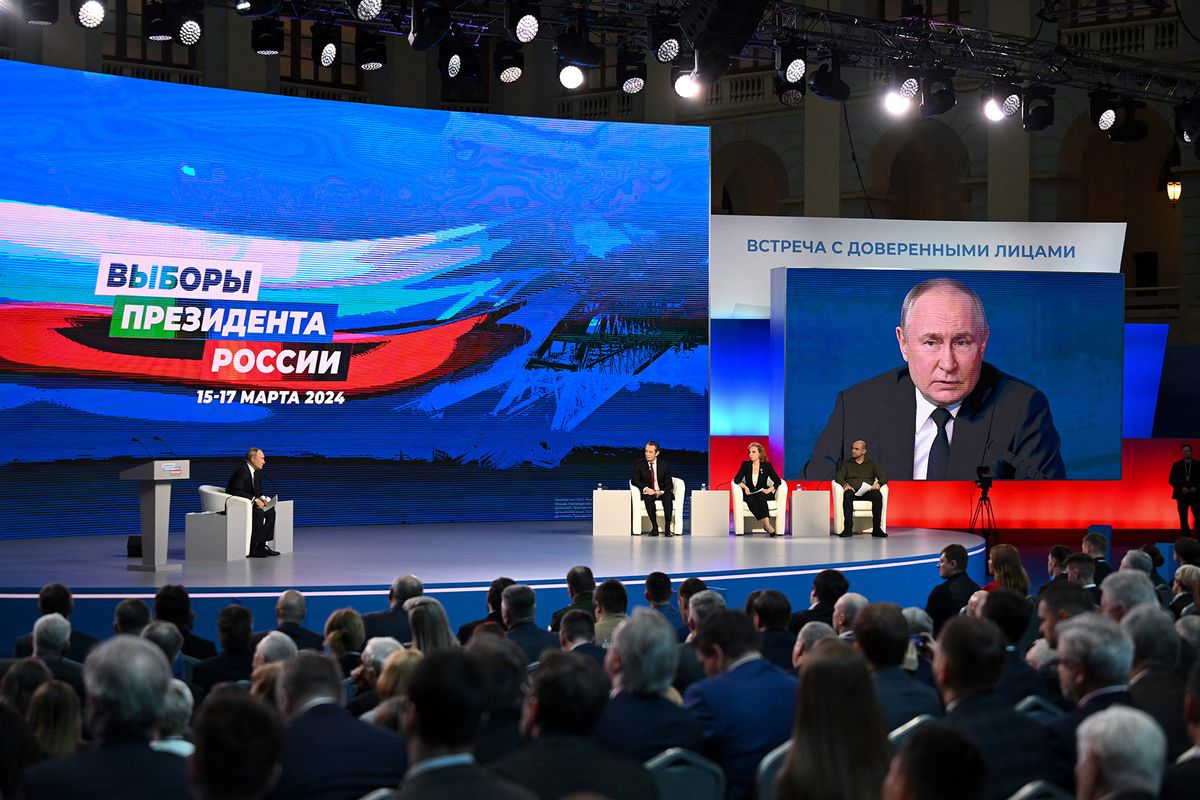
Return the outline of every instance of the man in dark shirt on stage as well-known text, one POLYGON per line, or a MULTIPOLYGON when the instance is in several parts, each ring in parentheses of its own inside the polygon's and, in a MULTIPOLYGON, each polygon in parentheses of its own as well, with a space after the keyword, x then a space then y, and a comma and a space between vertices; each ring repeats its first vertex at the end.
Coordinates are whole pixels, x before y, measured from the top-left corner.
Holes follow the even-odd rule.
POLYGON ((842 499, 844 515, 844 530, 837 535, 843 538, 853 537, 853 502, 860 497, 871 502, 873 523, 872 536, 878 538, 886 538, 888 534, 882 529, 881 518, 883 498, 879 488, 887 482, 887 476, 875 461, 866 457, 867 450, 866 442, 860 439, 853 442, 851 449, 851 458, 843 462, 834 479, 845 490, 842 499), (864 484, 868 488, 862 495, 855 494, 864 484))
POLYGON ((1197 471, 1192 456, 1192 446, 1184 443, 1181 447, 1182 459, 1174 463, 1170 471, 1169 482, 1173 490, 1172 496, 1177 503, 1181 531, 1186 535, 1195 535, 1195 531, 1200 530, 1200 471, 1197 471), (1189 508, 1192 515, 1192 525, 1189 529, 1188 516, 1189 508))

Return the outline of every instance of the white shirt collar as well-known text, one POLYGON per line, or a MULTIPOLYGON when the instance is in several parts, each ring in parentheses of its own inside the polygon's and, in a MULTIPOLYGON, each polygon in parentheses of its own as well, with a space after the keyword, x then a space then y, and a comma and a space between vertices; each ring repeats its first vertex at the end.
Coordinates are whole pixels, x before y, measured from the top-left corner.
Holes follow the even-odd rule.
POLYGON ((954 422, 962 404, 961 400, 951 405, 939 406, 932 403, 922 395, 918 388, 914 387, 916 403, 913 467, 913 479, 924 480, 927 476, 929 453, 937 433, 937 427, 930 417, 936 408, 942 407, 951 413, 951 418, 946 427, 947 437, 950 442, 953 438, 954 422))

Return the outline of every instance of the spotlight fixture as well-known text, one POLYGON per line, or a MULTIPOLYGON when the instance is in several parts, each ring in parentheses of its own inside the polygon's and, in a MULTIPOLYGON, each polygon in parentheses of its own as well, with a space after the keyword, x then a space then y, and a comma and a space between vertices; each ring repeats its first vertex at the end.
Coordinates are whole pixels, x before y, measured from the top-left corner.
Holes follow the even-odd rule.
POLYGON ((202 8, 187 0, 183 0, 176 5, 176 13, 173 27, 174 33, 174 40, 179 44, 189 47, 197 45, 203 34, 203 15, 202 8))
POLYGON ((425 51, 435 46, 449 33, 452 21, 449 10, 438 0, 412 0, 411 25, 408 41, 415 51, 425 51))
POLYGON ((330 68, 338 61, 341 42, 341 31, 339 26, 326 22, 317 22, 312 25, 311 34, 311 56, 318 67, 330 68))
POLYGON ((1116 121, 1117 105, 1115 98, 1108 90, 1098 89, 1089 93, 1089 115, 1093 124, 1101 131, 1107 131, 1112 128, 1116 121))
POLYGON ((886 111, 893 116, 899 116, 905 114, 911 109, 913 100, 920 90, 919 72, 914 68, 907 67, 897 67, 893 72, 888 81, 883 100, 883 104, 886 111))
POLYGON ((284 31, 282 21, 277 17, 262 17, 253 20, 251 26, 251 40, 253 49, 258 55, 269 56, 277 56, 282 51, 284 43, 284 31))
POLYGON ((1193 144, 1200 140, 1200 100, 1192 100, 1177 107, 1175 113, 1175 131, 1177 138, 1186 143, 1193 144))
POLYGON ((377 32, 359 29, 356 33, 355 49, 356 53, 356 61, 359 68, 365 71, 375 71, 381 69, 387 62, 387 50, 383 35, 377 32))
POLYGON ((686 99, 691 99, 699 95, 702 87, 696 78, 694 71, 683 68, 676 68, 673 72, 673 87, 676 94, 680 97, 686 99))
POLYGON ((783 105, 794 108, 802 107, 806 92, 804 80, 794 83, 790 83, 777 75, 774 82, 774 91, 775 95, 783 105))
POLYGON ((158 42, 170 41, 173 37, 173 30, 172 9, 165 3, 158 0, 152 0, 143 6, 143 29, 148 40, 158 42))
POLYGON ((602 49, 590 41, 585 21, 581 15, 579 21, 570 27, 555 40, 555 49, 560 59, 570 64, 582 67, 595 67, 600 65, 603 55, 602 49))
POLYGON ((923 117, 930 117, 944 114, 953 108, 957 101, 956 94, 952 79, 953 75, 950 71, 942 69, 930 69, 925 72, 922 82, 921 91, 921 113, 923 117))
POLYGON ((464 83, 477 83, 481 75, 481 63, 478 48, 470 45, 452 30, 450 34, 444 38, 439 48, 438 61, 439 70, 447 78, 464 83))
POLYGON ((1021 110, 1021 98, 1016 88, 1010 84, 1000 83, 994 83, 983 88, 981 98, 982 109, 985 117, 991 122, 999 122, 1016 115, 1021 110))
POLYGON ((508 35, 512 40, 524 44, 529 42, 536 38, 540 28, 540 10, 536 5, 520 2, 509 2, 505 4, 504 15, 504 27, 508 35))
POLYGON ((732 62, 731 58, 719 52, 711 51, 696 50, 694 75, 697 82, 702 86, 709 86, 717 82, 730 69, 732 62))
POLYGON ((493 55, 493 69, 496 76, 502 83, 510 84, 515 82, 521 78, 524 66, 524 55, 519 45, 513 42, 500 41, 496 44, 493 55))
POLYGON ((281 4, 280 0, 236 0, 235 6, 235 10, 238 15, 249 18, 254 18, 264 16, 271 16, 276 14, 281 4))
POLYGON ((617 66, 617 82, 626 94, 636 94, 644 90, 647 74, 647 67, 644 54, 627 47, 622 47, 618 53, 617 66))
POLYGON ((362 21, 370 21, 375 19, 379 15, 382 10, 382 0, 351 0, 350 5, 352 11, 355 17, 362 21))
POLYGON ((59 16, 58 0, 24 0, 23 4, 25 21, 30 25, 47 26, 57 23, 59 16))
POLYGON ((1145 103, 1141 101, 1127 100, 1120 107, 1117 123, 1113 125, 1109 131, 1109 138, 1112 142, 1121 144, 1141 141, 1148 136, 1148 124, 1135 118, 1136 110, 1145 107, 1145 103))
POLYGON ((838 102, 846 102, 852 89, 840 78, 840 63, 837 55, 831 55, 829 61, 820 65, 816 70, 812 72, 808 82, 808 89, 823 99, 838 102))
POLYGON ((72 16, 81 27, 92 29, 98 28, 104 21, 106 13, 106 4, 101 0, 71 0, 71 6, 72 16))
POLYGON ((558 63, 558 73, 560 84, 565 88, 569 90, 574 90, 580 88, 584 82, 584 74, 580 67, 576 65, 559 58, 558 63))
POLYGON ((666 16, 660 15, 650 19, 649 25, 650 49, 658 63, 671 63, 679 56, 681 49, 682 33, 677 23, 666 16))
POLYGON ((802 84, 807 66, 807 52, 802 44, 784 43, 777 47, 775 55, 775 68, 780 80, 788 84, 802 84))
POLYGON ((1054 92, 1053 88, 1038 86, 1032 86, 1022 95, 1022 126, 1025 131, 1041 131, 1053 125, 1055 113, 1054 92))

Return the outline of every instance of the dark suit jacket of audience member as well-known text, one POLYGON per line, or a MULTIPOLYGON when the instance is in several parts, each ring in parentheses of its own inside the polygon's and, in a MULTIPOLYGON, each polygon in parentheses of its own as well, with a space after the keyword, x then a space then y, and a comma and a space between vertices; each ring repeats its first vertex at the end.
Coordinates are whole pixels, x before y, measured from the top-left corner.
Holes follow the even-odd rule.
POLYGON ((1168 766, 1165 773, 1159 800, 1193 800, 1196 795, 1196 788, 1200 783, 1200 757, 1189 759, 1181 763, 1168 766))
POLYGON ((334 703, 326 703, 312 707, 285 725, 279 782, 269 796, 274 800, 356 800, 374 789, 397 786, 408 764, 404 741, 398 734, 356 719, 344 708, 334 703))
POLYGON ((606 653, 605 649, 591 642, 585 642, 572 649, 572 652, 576 652, 593 658, 603 665, 605 659, 606 653))
POLYGON ((1114 571, 1113 567, 1102 557, 1093 558, 1095 562, 1094 579, 1097 586, 1101 585, 1104 579, 1114 571))
POLYGON ((698 720, 686 710, 661 696, 620 693, 611 699, 593 733, 593 740, 610 753, 643 762, 671 747, 680 747, 699 754, 703 753, 703 730, 698 720))
POLYGON ((584 592, 577 595, 568 606, 555 611, 552 616, 550 626, 550 631, 554 632, 558 632, 560 628, 562 619, 567 613, 573 610, 582 610, 594 619, 594 592, 584 592))
POLYGON ((685 642, 678 645, 677 649, 679 656, 676 674, 672 685, 681 695, 685 693, 688 687, 694 683, 706 677, 702 667, 696 655, 694 644, 690 642, 685 642))
POLYGON ((926 714, 935 717, 941 717, 944 711, 937 692, 922 683, 898 666, 875 668, 872 675, 880 708, 882 713, 886 730, 890 732, 918 716, 926 714))
POLYGON ((1135 706, 1154 718, 1166 735, 1168 763, 1173 763, 1181 754, 1192 746, 1184 716, 1184 699, 1186 695, 1186 684, 1170 669, 1153 667, 1143 672, 1130 683, 1129 692, 1135 706))
POLYGON ((670 623, 675 630, 678 641, 682 642, 686 639, 690 632, 687 624, 683 619, 673 595, 672 600, 664 604, 653 606, 654 610, 663 615, 670 623))
POLYGON ((566 795, 577 792, 595 793, 601 796, 623 800, 654 800, 657 795, 652 777, 639 763, 611 755, 590 739, 566 735, 544 735, 492 764, 491 769, 502 778, 526 787, 542 800, 558 800, 566 795))
POLYGON ((449 800, 453 798, 486 798, 490 800, 536 800, 536 795, 523 787, 500 778, 476 764, 464 764, 439 768, 418 774, 405 780, 395 800, 449 800))
POLYGON ((932 590, 927 600, 925 609, 932 619, 934 628, 934 636, 938 634, 945 623, 956 616, 967 603, 972 594, 981 588, 965 571, 950 576, 932 590))
POLYGON ((145 741, 123 741, 100 744, 93 748, 82 750, 74 756, 46 761, 31 768, 26 772, 28 800, 164 800, 188 797, 185 760, 175 754, 153 751, 145 741))
MULTIPOLYGON (((67 652, 64 657, 81 664, 85 662, 88 651, 98 643, 99 639, 81 631, 72 628, 67 652)), ((33 655, 33 647, 32 632, 18 638, 14 645, 13 657, 22 659, 33 655)))
POLYGON ((1063 716, 1047 723, 1046 727, 1051 739, 1051 748, 1056 782, 1065 787, 1074 787, 1074 767, 1076 759, 1076 729, 1088 717, 1115 705, 1133 706, 1133 700, 1128 691, 1123 690, 1107 692, 1094 696, 1084 705, 1077 706, 1063 716))
POLYGON ((1024 659, 1018 649, 1014 648, 1007 651, 1003 669, 995 692, 1011 706, 1015 705, 1026 697, 1032 695, 1040 696, 1049 699, 1045 680, 1024 659))
POLYGON ((183 636, 183 643, 181 651, 185 656, 200 660, 204 660, 216 656, 218 652, 215 643, 194 634, 190 631, 180 631, 183 636))
POLYGON ((83 665, 69 659, 49 660, 42 659, 51 672, 53 678, 68 683, 82 702, 86 699, 83 677, 83 665))
POLYGON ((488 614, 484 618, 466 623, 459 628, 457 632, 457 638, 461 645, 465 645, 469 642, 476 628, 480 625, 489 622, 494 622, 503 629, 502 613, 498 610, 488 614))
POLYGON ((515 626, 507 631, 507 637, 519 646, 526 654, 527 662, 531 664, 539 661, 541 653, 547 649, 560 649, 560 644, 558 636, 538 627, 534 623, 526 622, 515 626))
POLYGON ((805 624, 814 621, 823 622, 832 626, 832 617, 834 609, 834 603, 818 602, 814 607, 791 614, 787 628, 792 634, 798 634, 805 624))
POLYGON ((514 705, 509 707, 495 708, 489 709, 481 723, 476 735, 473 751, 477 762, 481 764, 490 764, 521 748, 526 743, 520 732, 521 705, 514 705))
POLYGON ((762 658, 743 663, 730 671, 692 684, 686 692, 684 705, 700 722, 704 731, 705 755, 724 767, 727 783, 726 797, 733 800, 752 796, 756 767, 764 755, 790 738, 794 721, 795 700, 798 683, 797 678, 780 670, 762 658))
POLYGON ((1175 618, 1179 619, 1184 609, 1193 603, 1193 596, 1189 593, 1181 593, 1179 596, 1171 600, 1169 607, 1175 618))
POLYGON ((1065 711, 1070 711, 1074 709, 1074 704, 1062 694, 1057 667, 1057 659, 1052 659, 1037 669, 1038 676, 1042 679, 1044 690, 1044 696, 1053 703, 1065 711))
POLYGON ((363 615, 363 619, 365 635, 364 642, 374 637, 392 637, 405 644, 413 640, 407 614, 401 605, 385 611, 373 612, 363 615))
POLYGON ((1053 768, 1047 732, 1037 722, 1013 710, 1006 701, 994 692, 984 692, 962 698, 946 715, 944 721, 962 730, 972 737, 984 755, 987 770, 982 797, 986 800, 1001 800, 1008 797, 1028 782, 1051 777, 1053 768))
POLYGON ((769 629, 761 633, 761 651, 764 658, 789 673, 794 674, 795 670, 792 664, 792 654, 797 636, 784 629, 769 629))
POLYGON ((299 650, 324 651, 324 637, 320 634, 305 628, 297 623, 285 622, 270 630, 257 632, 253 636, 252 642, 254 646, 271 631, 277 631, 283 633, 293 640, 299 650))
POLYGON ((1186 684, 1191 669, 1200 655, 1188 639, 1180 637, 1180 650, 1175 672, 1186 684))
POLYGON ((346 708, 353 716, 358 717, 367 712, 377 707, 380 703, 380 699, 377 693, 374 689, 370 689, 364 692, 358 692, 346 703, 346 708))
POLYGON ((253 652, 249 650, 244 651, 227 651, 198 663, 193 668, 192 681, 206 694, 216 684, 227 681, 234 682, 251 679, 253 652))

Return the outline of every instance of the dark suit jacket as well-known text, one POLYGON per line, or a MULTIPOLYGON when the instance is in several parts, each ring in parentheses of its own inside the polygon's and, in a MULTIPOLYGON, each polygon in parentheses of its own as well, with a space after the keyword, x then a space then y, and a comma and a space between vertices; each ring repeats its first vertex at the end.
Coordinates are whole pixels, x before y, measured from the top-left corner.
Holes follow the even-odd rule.
MULTIPOLYGON (((964 399, 955 419, 947 478, 957 480, 974 480, 978 466, 989 466, 997 478, 1034 477, 1060 479, 1068 477, 1060 451, 1060 440, 1045 395, 1031 385, 1010 376, 984 362, 976 388, 964 399)), ((829 421, 817 440, 803 476, 808 479, 829 480, 857 438, 867 440, 872 456, 892 480, 913 479, 913 469, 916 409, 915 388, 907 367, 900 367, 846 389, 837 396, 829 421)))
POLYGON ((1049 698, 1045 682, 1035 669, 1026 662, 1018 649, 1007 651, 1005 661, 996 692, 1008 705, 1013 706, 1029 695, 1034 695, 1049 698))
POLYGON ((731 800, 752 796, 757 765, 767 753, 790 738, 794 721, 795 701, 798 683, 796 676, 785 673, 762 658, 741 664, 731 671, 694 683, 686 690, 684 706, 700 721, 704 731, 704 754, 723 767, 727 780, 726 796, 731 800))
POLYGON ((1184 699, 1186 695, 1186 685, 1171 668, 1151 667, 1130 683, 1129 692, 1135 706, 1154 718, 1166 735, 1168 763, 1172 763, 1186 750, 1192 746, 1184 716, 1184 699))
POLYGON ((504 627, 501 611, 497 610, 489 613, 484 618, 466 623, 459 627, 457 634, 457 638, 461 645, 465 645, 469 642, 476 628, 480 625, 487 622, 495 622, 502 630, 504 627))
MULTIPOLYGON (((1200 469, 1197 461, 1193 459, 1191 466, 1191 480, 1186 479, 1185 462, 1181 459, 1172 465, 1169 476, 1169 483, 1172 488, 1172 498, 1177 500, 1181 497, 1180 489, 1185 487, 1196 488, 1200 485, 1200 469)), ((1188 495, 1193 498, 1196 495, 1188 495)))
POLYGON ((26 771, 28 800, 78 800, 83 797, 92 800, 177 800, 188 796, 185 760, 177 755, 152 750, 144 740, 102 743, 66 758, 45 761, 26 771))
POLYGON ((814 607, 793 613, 789 619, 788 630, 797 635, 803 626, 809 622, 816 621, 823 622, 832 626, 832 616, 835 603, 818 602, 814 607))
POLYGON ((535 800, 536 795, 523 787, 500 778, 477 764, 468 764, 444 767, 421 773, 405 780, 395 800, 450 800, 454 798, 486 798, 490 800, 535 800))
POLYGON ((927 600, 925 609, 932 619, 935 637, 946 622, 956 616, 967 603, 972 594, 981 588, 964 571, 951 576, 932 590, 927 600))
POLYGON ((593 740, 610 753, 643 762, 671 747, 680 747, 698 753, 703 753, 703 731, 699 721, 685 709, 660 696, 620 693, 611 699, 593 733, 593 740))
POLYGON ((679 658, 675 677, 673 681, 673 686, 681 695, 685 693, 688 687, 694 683, 706 677, 702 667, 696 655, 694 644, 690 642, 679 643, 678 650, 679 658))
POLYGON ((540 800, 556 800, 574 792, 587 792, 622 800, 654 800, 657 795, 652 776, 638 763, 611 755, 589 739, 575 736, 544 734, 539 738, 491 765, 492 771, 503 778, 531 790, 540 800))
POLYGON ((761 651, 764 658, 790 674, 794 674, 795 670, 792 664, 792 654, 797 636, 784 629, 769 629, 761 632, 761 651))
POLYGON ((364 642, 374 637, 387 636, 393 637, 402 643, 408 643, 413 639, 407 615, 402 606, 402 604, 384 611, 373 612, 363 615, 363 619, 365 635, 364 642))
POLYGON ((942 704, 937 692, 897 666, 876 668, 872 674, 877 697, 887 731, 892 731, 916 717, 925 714, 940 718, 943 713, 942 704))
POLYGON ((64 681, 70 685, 80 700, 81 704, 86 700, 83 677, 83 667, 80 663, 67 659, 50 660, 41 659, 49 669, 54 679, 64 681))
POLYGON ((395 733, 356 719, 341 706, 330 703, 316 706, 285 724, 279 783, 268 797, 274 800, 356 800, 374 789, 397 786, 407 766, 407 757, 403 739, 395 733))
POLYGON ((1127 690, 1104 693, 1091 698, 1086 705, 1080 705, 1045 726, 1050 736, 1056 782, 1065 787, 1074 787, 1074 775, 1073 771, 1076 759, 1076 729, 1087 717, 1115 705, 1133 706, 1133 700, 1127 690))
POLYGON ((761 462, 757 483, 752 478, 753 471, 752 464, 749 460, 744 460, 730 484, 745 483, 753 491, 768 488, 768 479, 770 479, 770 486, 777 486, 781 483, 781 479, 770 462, 761 462))
MULTIPOLYGON (((81 665, 85 660, 90 649, 98 643, 99 639, 81 631, 71 628, 68 650, 65 657, 81 665)), ((13 657, 18 658, 32 657, 33 651, 32 632, 17 639, 14 646, 13 657)))
MULTIPOLYGON (((642 458, 636 463, 631 481, 635 487, 641 490, 652 486, 652 478, 649 463, 642 458)), ((673 483, 669 465, 667 461, 660 456, 656 460, 656 470, 659 490, 668 493, 672 492, 673 483)), ((679 502, 684 498, 678 498, 679 502)))
POLYGON ((1200 785, 1200 758, 1192 758, 1181 763, 1172 765, 1166 769, 1160 795, 1160 800, 1191 800, 1195 797, 1197 785, 1200 785))
POLYGON ((586 642, 574 647, 571 651, 588 656, 596 660, 603 665, 605 659, 606 653, 605 649, 591 642, 586 642))
POLYGON ((248 463, 243 462, 232 473, 227 483, 225 493, 251 500, 263 495, 261 482, 262 470, 256 470, 251 476, 251 468, 248 463))
POLYGON ((476 735, 473 749, 477 762, 481 764, 490 764, 521 748, 526 743, 520 732, 521 705, 489 708, 481 723, 476 735))
POLYGON ((1095 584, 1099 587, 1102 583, 1104 579, 1114 571, 1112 566, 1102 557, 1094 558, 1095 563, 1094 578, 1095 584))
POLYGON ((678 604, 673 594, 671 600, 665 604, 653 605, 653 609, 665 617, 675 630, 678 641, 681 642, 686 639, 690 632, 686 622, 683 619, 678 608, 678 604))
MULTIPOLYGON (((324 636, 303 627, 299 623, 285 622, 280 624, 274 629, 286 635, 293 640, 299 649, 307 649, 322 652, 324 647, 324 636)), ((265 632, 258 637, 265 635, 265 632)))
POLYGON ((215 643, 196 635, 189 630, 180 630, 184 640, 180 651, 186 656, 200 660, 204 660, 216 656, 218 652, 215 643))
POLYGON ((539 661, 541 653, 547 649, 560 649, 561 645, 558 636, 538 627, 534 623, 526 622, 515 626, 506 632, 506 636, 524 650, 529 664, 539 661))
POLYGON ((554 612, 551 619, 550 628, 551 632, 558 632, 560 627, 563 616, 571 610, 581 610, 585 612, 594 619, 594 592, 584 592, 576 596, 568 606, 554 612))
POLYGON ((366 691, 356 692, 354 696, 346 703, 346 708, 353 716, 358 717, 367 712, 377 707, 381 702, 377 693, 373 688, 366 691))
POLYGON ((1032 719, 1012 710, 1005 700, 992 692, 985 692, 962 698, 945 717, 946 722, 964 731, 976 742, 983 754, 987 768, 983 794, 984 800, 1000 800, 1008 797, 1028 782, 1050 778, 1052 769, 1048 735, 1042 726, 1032 719))
POLYGON ((227 681, 233 682, 250 679, 252 670, 253 651, 248 650, 235 652, 226 651, 196 664, 193 670, 192 681, 206 694, 216 684, 227 681))

